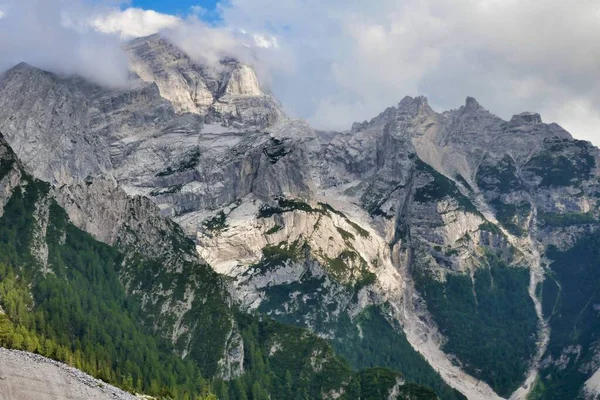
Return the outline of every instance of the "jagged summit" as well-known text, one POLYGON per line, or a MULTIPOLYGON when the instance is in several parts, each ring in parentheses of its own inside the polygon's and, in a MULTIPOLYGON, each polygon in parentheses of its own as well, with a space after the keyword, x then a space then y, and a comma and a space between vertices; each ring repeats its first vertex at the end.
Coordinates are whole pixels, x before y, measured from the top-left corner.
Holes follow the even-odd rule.
POLYGON ((21 62, 19 63, 8 70, 7 72, 13 71, 26 70, 37 70, 37 68, 26 62, 21 62))
POLYGON ((428 99, 424 96, 419 96, 415 97, 405 96, 399 103, 397 107, 398 110, 408 112, 411 114, 420 114, 428 112, 433 110, 429 107, 428 99))
POLYGON ((463 110, 470 113, 475 112, 479 110, 482 110, 483 108, 474 97, 467 96, 469 97, 466 98, 465 105, 463 106, 463 110))
POLYGON ((130 59, 131 68, 143 81, 156 83, 162 96, 171 102, 178 113, 194 113, 205 117, 208 123, 217 123, 227 126, 263 128, 273 123, 282 113, 274 99, 262 91, 256 74, 250 66, 230 58, 223 59, 215 65, 194 61, 186 53, 164 38, 158 35, 154 35, 136 39, 126 44, 125 49, 130 59))
POLYGON ((223 81, 225 83, 224 95, 230 95, 237 96, 235 95, 248 96, 259 96, 263 95, 256 75, 253 69, 247 65, 239 64, 234 66, 223 81))
POLYGON ((36 76, 43 79, 44 77, 47 78, 52 76, 52 74, 48 72, 38 68, 28 63, 24 62, 20 62, 20 63, 7 70, 0 74, 0 83, 13 80, 27 77, 36 76))
POLYGON ((540 114, 536 113, 528 112, 524 112, 513 116, 510 121, 511 124, 520 125, 534 125, 543 123, 540 114))

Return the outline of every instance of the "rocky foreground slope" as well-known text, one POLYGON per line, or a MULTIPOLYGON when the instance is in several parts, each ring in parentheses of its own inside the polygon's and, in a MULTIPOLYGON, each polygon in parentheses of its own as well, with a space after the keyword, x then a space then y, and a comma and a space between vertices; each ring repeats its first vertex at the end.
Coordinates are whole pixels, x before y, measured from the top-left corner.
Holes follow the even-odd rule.
POLYGON ((82 399, 97 400, 135 400, 136 397, 102 381, 96 379, 76 369, 50 359, 37 355, 21 351, 9 350, 0 347, 0 399, 5 400, 78 400, 82 399))
MULTIPOLYGON (((137 252, 161 261, 151 285, 127 268, 121 277, 130 295, 138 296, 144 309, 160 314, 153 328, 174 343, 179 355, 206 354, 207 337, 203 304, 215 296, 230 300, 241 310, 309 329, 326 340, 357 369, 382 366, 402 372, 405 379, 433 387, 441 398, 461 398, 449 385, 471 399, 508 398, 573 398, 592 395, 600 345, 598 336, 598 263, 600 180, 600 151, 587 142, 578 141, 558 125, 544 123, 538 114, 522 113, 505 122, 470 98, 458 109, 437 113, 423 97, 406 97, 398 104, 344 132, 321 132, 285 116, 274 99, 261 89, 250 67, 225 59, 218 67, 199 64, 158 36, 134 40, 126 49, 137 77, 129 87, 111 91, 74 77, 60 77, 21 63, 0 78, 0 130, 35 177, 54 183, 57 201, 64 207, 73 223, 105 243, 120 246, 133 258, 137 252), (155 251, 170 246, 159 225, 194 239, 197 251, 163 256, 155 251), (225 296, 203 286, 203 275, 194 276, 184 262, 199 263, 218 274, 225 296), (158 212, 179 224, 154 223, 158 212), (145 211, 157 205, 152 217, 145 211)), ((245 341, 233 319, 219 319, 227 341, 205 367, 228 380, 243 373, 245 341)))

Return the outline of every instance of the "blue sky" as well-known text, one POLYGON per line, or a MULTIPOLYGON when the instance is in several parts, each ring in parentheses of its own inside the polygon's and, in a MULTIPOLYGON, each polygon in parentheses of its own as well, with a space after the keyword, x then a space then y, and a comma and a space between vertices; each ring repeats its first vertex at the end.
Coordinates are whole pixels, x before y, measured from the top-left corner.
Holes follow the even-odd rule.
POLYGON ((132 6, 145 9, 150 9, 158 12, 176 15, 184 15, 188 14, 193 6, 199 6, 209 11, 213 11, 220 0, 132 0, 132 6))

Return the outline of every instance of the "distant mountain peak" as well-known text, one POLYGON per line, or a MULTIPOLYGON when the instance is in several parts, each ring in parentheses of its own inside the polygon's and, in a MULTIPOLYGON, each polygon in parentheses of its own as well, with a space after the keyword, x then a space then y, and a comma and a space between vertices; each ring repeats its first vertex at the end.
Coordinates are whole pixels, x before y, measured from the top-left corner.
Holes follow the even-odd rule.
POLYGON ((223 58, 216 65, 196 61, 170 41, 158 35, 135 39, 124 47, 129 56, 132 70, 145 82, 154 82, 158 86, 161 96, 171 102, 176 112, 180 114, 188 113, 197 114, 205 118, 205 122, 212 124, 216 123, 226 126, 234 126, 238 128, 264 127, 273 123, 282 113, 276 101, 261 90, 258 78, 252 67, 232 58, 223 58))
POLYGON ((420 115, 425 113, 434 112, 429 105, 428 100, 425 96, 418 96, 416 97, 406 96, 398 103, 398 111, 406 112, 412 115, 420 115))
POLYGON ((531 112, 524 112, 515 115, 510 119, 511 124, 518 125, 532 125, 539 124, 543 123, 540 114, 531 112))
POLYGON ((480 110, 485 110, 474 97, 468 96, 466 99, 465 104, 463 107, 464 112, 471 113, 476 112, 480 110))

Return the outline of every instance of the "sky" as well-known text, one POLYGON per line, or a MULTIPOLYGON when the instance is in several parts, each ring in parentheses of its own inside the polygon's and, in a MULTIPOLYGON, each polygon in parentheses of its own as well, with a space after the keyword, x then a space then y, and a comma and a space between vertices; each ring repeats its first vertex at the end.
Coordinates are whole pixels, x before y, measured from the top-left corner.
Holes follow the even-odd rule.
MULTIPOLYGON (((148 10, 152 10, 166 14, 184 16, 190 13, 193 7, 201 7, 205 10, 209 11, 213 11, 217 9, 218 0, 202 0, 204 1, 196 0, 132 0, 127 6, 148 10)), ((213 21, 219 17, 215 14, 210 12, 204 20, 213 21)))
POLYGON ((306 119, 316 128, 347 130, 353 122, 372 118, 407 95, 426 95, 433 109, 441 111, 460 107, 467 96, 473 96, 487 109, 505 119, 523 111, 539 112, 545 122, 557 122, 577 137, 600 144, 600 5, 597 0, 578 0, 576 6, 563 0, 380 0, 361 1, 333 0, 170 0, 0 0, 0 70, 6 69, 22 60, 57 73, 76 73, 104 85, 119 86, 127 79, 127 62, 121 50, 123 41, 159 32, 201 62, 216 62, 222 56, 235 56, 256 68, 263 87, 273 92, 290 115, 306 119))

